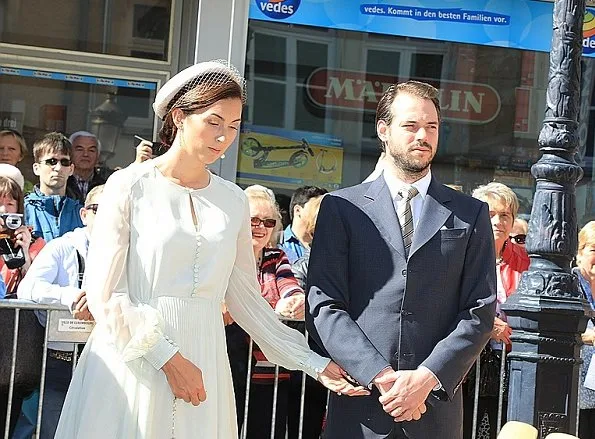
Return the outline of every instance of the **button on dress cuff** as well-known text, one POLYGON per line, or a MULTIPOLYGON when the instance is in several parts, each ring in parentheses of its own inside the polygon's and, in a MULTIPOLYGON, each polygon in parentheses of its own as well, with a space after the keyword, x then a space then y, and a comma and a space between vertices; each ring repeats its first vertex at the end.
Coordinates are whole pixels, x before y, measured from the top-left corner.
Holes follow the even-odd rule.
POLYGON ((179 348, 178 346, 166 337, 162 336, 159 340, 144 356, 144 357, 154 368, 158 370, 162 368, 165 363, 170 359, 178 352, 179 348))
POLYGON ((312 351, 309 354, 306 367, 304 371, 309 375, 315 379, 317 379, 319 374, 323 372, 329 364, 331 360, 328 358, 323 357, 312 351))

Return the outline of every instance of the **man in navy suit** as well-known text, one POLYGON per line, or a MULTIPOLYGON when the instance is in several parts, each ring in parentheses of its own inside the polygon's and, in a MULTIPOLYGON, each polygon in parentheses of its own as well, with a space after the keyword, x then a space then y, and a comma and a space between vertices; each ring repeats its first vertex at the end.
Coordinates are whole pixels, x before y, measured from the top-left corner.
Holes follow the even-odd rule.
POLYGON ((438 90, 428 84, 409 81, 390 87, 379 101, 376 118, 377 133, 386 154, 383 173, 374 180, 332 193, 324 198, 319 212, 309 267, 306 322, 312 338, 323 352, 331 357, 355 380, 373 390, 370 396, 351 398, 335 394, 330 398, 325 439, 361 438, 462 439, 462 411, 461 382, 488 339, 494 322, 496 289, 494 249, 488 208, 486 204, 438 183, 432 176, 430 165, 437 149, 440 120, 438 90))

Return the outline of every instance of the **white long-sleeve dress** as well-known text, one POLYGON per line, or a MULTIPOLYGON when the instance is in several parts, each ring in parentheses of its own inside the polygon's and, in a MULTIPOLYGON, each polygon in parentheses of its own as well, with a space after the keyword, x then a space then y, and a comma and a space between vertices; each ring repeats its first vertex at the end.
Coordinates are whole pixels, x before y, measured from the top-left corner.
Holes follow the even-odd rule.
POLYGON ((309 350, 303 336, 280 323, 266 301, 261 297, 252 248, 248 203, 242 189, 212 174, 206 188, 194 190, 177 185, 162 175, 150 159, 143 164, 131 166, 114 174, 106 185, 94 225, 88 257, 85 283, 89 305, 97 323, 82 354, 70 386, 55 437, 61 439, 140 439, 189 438, 231 439, 237 437, 234 397, 220 303, 225 301, 232 316, 256 341, 269 360, 291 369, 300 369, 315 377, 329 362, 309 350), (208 399, 197 407, 174 398, 164 374, 160 368, 178 351, 202 369, 208 399))

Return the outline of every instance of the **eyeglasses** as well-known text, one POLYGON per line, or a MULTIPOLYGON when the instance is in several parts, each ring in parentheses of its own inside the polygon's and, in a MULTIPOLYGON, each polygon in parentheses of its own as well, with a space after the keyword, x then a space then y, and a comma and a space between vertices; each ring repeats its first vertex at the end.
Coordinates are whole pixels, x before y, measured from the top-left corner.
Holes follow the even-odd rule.
POLYGON ((265 228, 273 228, 276 226, 277 220, 275 219, 263 219, 256 217, 251 217, 251 226, 255 227, 259 227, 262 223, 263 224, 265 228))
POLYGON ((518 234, 514 236, 512 236, 510 237, 511 241, 515 242, 517 244, 525 244, 526 240, 526 234, 518 234))
POLYGON ((42 163, 46 165, 51 167, 55 167, 58 163, 59 162, 60 163, 62 167, 67 167, 71 166, 72 162, 69 158, 55 159, 57 158, 48 158, 50 159, 41 160, 40 163, 42 163))
POLYGON ((92 210, 95 214, 97 213, 98 205, 99 204, 91 204, 85 207, 86 210, 92 210))

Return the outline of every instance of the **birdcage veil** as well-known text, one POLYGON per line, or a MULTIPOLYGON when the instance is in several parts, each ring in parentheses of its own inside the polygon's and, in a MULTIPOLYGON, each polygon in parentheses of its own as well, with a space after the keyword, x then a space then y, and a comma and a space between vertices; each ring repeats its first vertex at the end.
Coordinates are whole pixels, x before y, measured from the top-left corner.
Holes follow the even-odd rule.
POLYGON ((196 102, 197 97, 215 89, 222 88, 231 85, 239 87, 242 101, 244 104, 246 100, 246 81, 238 70, 228 62, 224 60, 213 60, 215 61, 202 62, 183 70, 170 79, 158 92, 153 105, 156 115, 162 119, 174 108, 183 107, 196 102))

